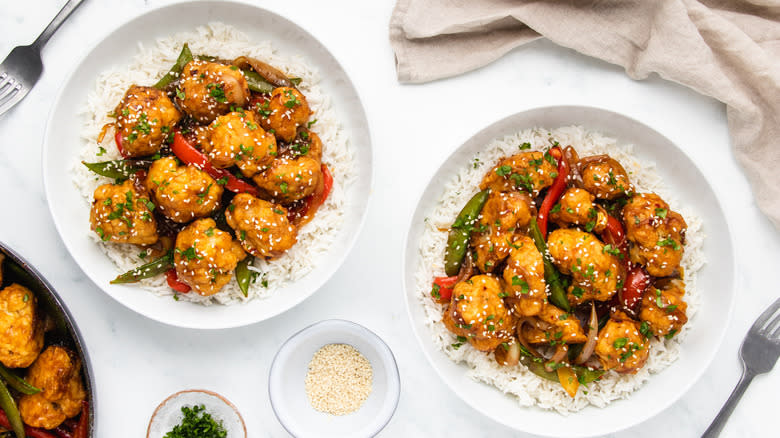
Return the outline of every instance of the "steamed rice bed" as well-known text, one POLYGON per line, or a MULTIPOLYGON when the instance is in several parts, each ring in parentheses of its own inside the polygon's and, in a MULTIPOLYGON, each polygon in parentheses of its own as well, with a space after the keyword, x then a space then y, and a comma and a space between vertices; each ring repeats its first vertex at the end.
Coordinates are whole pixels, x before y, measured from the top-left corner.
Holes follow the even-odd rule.
MULTIPOLYGON (((232 59, 242 55, 257 58, 277 67, 291 77, 298 77, 303 80, 298 87, 306 97, 313 113, 310 120, 316 120, 311 129, 321 137, 323 145, 323 162, 329 166, 334 179, 333 187, 327 200, 319 209, 313 219, 299 230, 297 244, 277 259, 267 261, 256 258, 251 269, 259 274, 256 282, 250 285, 248 296, 244 298, 234 277, 218 294, 205 297, 193 292, 175 295, 176 298, 208 305, 213 303, 230 304, 269 296, 275 291, 307 275, 327 253, 344 220, 345 208, 345 190, 356 177, 353 151, 328 97, 321 88, 319 73, 302 58, 278 53, 273 49, 273 41, 255 41, 233 27, 220 23, 212 23, 189 32, 180 33, 157 40, 151 48, 139 43, 138 54, 126 64, 103 72, 97 80, 95 88, 86 98, 86 105, 81 110, 85 120, 82 132, 84 144, 79 157, 75 157, 72 165, 74 181, 86 203, 78 208, 90 209, 95 188, 114 180, 96 175, 82 165, 80 161, 93 162, 121 159, 110 134, 100 145, 96 140, 105 124, 115 121, 109 116, 128 88, 134 84, 150 86, 166 73, 175 62, 184 43, 188 43, 193 54, 215 56, 226 59, 232 59)), ((133 245, 103 243, 85 222, 84 231, 117 266, 117 274, 134 268, 149 261, 139 258, 140 248, 133 245)), ((173 296, 174 292, 166 283, 165 276, 161 275, 154 278, 143 280, 135 286, 162 296, 173 296)))
POLYGON ((701 230, 701 220, 675 199, 673 189, 663 185, 654 163, 640 162, 632 156, 632 145, 617 145, 615 140, 577 126, 570 126, 552 130, 541 128, 528 129, 493 141, 469 161, 461 164, 461 170, 448 181, 434 210, 425 220, 420 247, 420 257, 415 275, 417 300, 424 309, 434 344, 456 363, 463 363, 468 368, 467 375, 471 378, 494 386, 503 392, 516 398, 520 406, 537 406, 543 409, 553 409, 563 414, 579 411, 589 405, 604 407, 613 400, 625 398, 677 359, 689 329, 696 321, 695 315, 700 303, 700 294, 696 287, 696 275, 705 262, 702 252, 703 234, 701 230), (430 296, 433 277, 444 276, 444 256, 448 233, 440 230, 449 228, 464 205, 479 189, 479 184, 485 174, 503 157, 518 154, 520 145, 527 142, 532 145, 531 150, 542 151, 551 146, 555 140, 563 146, 572 145, 581 157, 599 154, 608 154, 623 165, 635 186, 637 192, 654 192, 667 201, 672 209, 680 213, 688 224, 684 255, 680 266, 684 268, 688 322, 677 335, 668 340, 655 338, 650 342, 650 354, 645 366, 635 374, 622 375, 612 371, 606 372, 601 379, 580 389, 572 399, 559 383, 546 380, 534 374, 522 365, 507 368, 497 364, 493 356, 477 350, 466 343, 456 348, 457 337, 447 330, 442 321, 443 306, 435 302, 430 296))

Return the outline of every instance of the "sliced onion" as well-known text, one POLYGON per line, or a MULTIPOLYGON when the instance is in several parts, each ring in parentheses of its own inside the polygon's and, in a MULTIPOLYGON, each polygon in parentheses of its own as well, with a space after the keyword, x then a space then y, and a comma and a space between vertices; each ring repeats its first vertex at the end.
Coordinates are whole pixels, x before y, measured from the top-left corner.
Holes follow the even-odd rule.
POLYGON ((525 323, 532 323, 533 318, 527 317, 519 320, 516 326, 517 337, 520 344, 536 357, 542 357, 540 353, 533 347, 528 343, 524 336, 522 332, 522 328, 525 323))
POLYGON ((595 348, 598 331, 598 319, 594 303, 591 300, 591 311, 590 318, 588 322, 589 329, 588 334, 588 338, 580 353, 575 360, 575 364, 581 364, 587 361, 591 356, 595 348))
POLYGON ((262 76, 268 82, 277 87, 294 87, 293 83, 288 79, 284 73, 272 66, 262 61, 250 57, 242 56, 233 60, 232 64, 240 68, 245 68, 250 65, 254 71, 262 76))
POLYGON ((503 366, 513 366, 518 364, 519 362, 521 352, 519 343, 513 340, 513 341, 507 344, 502 344, 498 347, 496 349, 494 353, 497 363, 503 366))
POLYGON ((463 263, 461 265, 457 278, 457 283, 469 279, 473 275, 474 271, 474 265, 472 256, 471 251, 467 250, 463 263))
POLYGON ((580 172, 579 163, 579 157, 575 149, 571 146, 567 146, 563 151, 563 156, 569 164, 570 172, 570 181, 572 181, 577 188, 582 188, 583 184, 582 177, 580 172))
POLYGON ((546 362, 544 366, 545 370, 549 372, 553 372, 554 370, 551 365, 556 364, 562 361, 566 356, 568 352, 568 344, 560 344, 556 347, 556 351, 550 360, 546 362))

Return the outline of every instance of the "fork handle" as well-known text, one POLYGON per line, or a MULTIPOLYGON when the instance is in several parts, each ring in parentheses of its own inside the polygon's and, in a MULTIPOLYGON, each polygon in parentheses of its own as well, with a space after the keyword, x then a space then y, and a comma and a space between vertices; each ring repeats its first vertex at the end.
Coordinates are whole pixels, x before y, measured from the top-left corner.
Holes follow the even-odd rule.
POLYGON ((60 26, 83 1, 84 0, 68 0, 67 2, 44 30, 32 44, 31 46, 39 51, 46 43, 54 33, 60 26))
POLYGON ((715 438, 719 436, 728 419, 739 401, 757 373, 746 367, 743 367, 743 371, 739 382, 724 405, 708 428, 701 437, 703 438, 715 438))

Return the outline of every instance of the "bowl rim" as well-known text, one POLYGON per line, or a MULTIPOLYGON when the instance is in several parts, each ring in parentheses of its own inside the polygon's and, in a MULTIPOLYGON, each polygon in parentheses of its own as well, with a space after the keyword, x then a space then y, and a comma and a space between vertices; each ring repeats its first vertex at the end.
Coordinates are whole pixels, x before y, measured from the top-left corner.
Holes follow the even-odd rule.
POLYGON ((229 400, 224 396, 214 391, 196 388, 192 388, 178 391, 170 395, 160 402, 151 415, 147 429, 146 437, 150 438, 151 428, 155 418, 160 410, 170 401, 183 394, 191 393, 206 394, 218 398, 235 412, 239 420, 244 432, 244 437, 246 438, 247 432, 245 421, 237 407, 229 400))
POLYGON ((82 368, 87 386, 89 402, 89 417, 90 427, 89 429, 90 437, 96 436, 97 416, 97 397, 95 376, 92 370, 92 364, 85 341, 78 326, 75 322, 75 319, 63 299, 54 288, 42 274, 17 252, 9 247, 5 242, 0 241, 0 253, 4 254, 21 267, 37 281, 42 288, 50 296, 65 319, 70 337, 71 337, 82 360, 82 368))
MULTIPOLYGON (((71 257, 86 276, 104 293, 127 308, 148 318, 170 326, 201 330, 226 329, 247 326, 274 318, 296 307, 322 289, 342 267, 354 249, 367 220, 368 212, 372 204, 375 180, 374 151, 374 138, 363 102, 357 88, 348 71, 336 55, 317 37, 287 16, 253 3, 234 0, 185 0, 152 6, 141 13, 122 20, 117 24, 94 40, 71 67, 53 99, 47 116, 42 143, 41 171, 47 206, 59 238, 64 244, 71 257), (366 144, 361 144, 361 148, 367 155, 367 168, 360 171, 365 173, 367 187, 363 209, 359 213, 356 223, 345 236, 346 244, 342 253, 337 256, 333 269, 312 285, 309 292, 279 308, 277 312, 259 319, 249 318, 223 319, 217 323, 211 321, 205 326, 192 322, 172 321, 142 309, 128 302, 117 293, 109 293, 107 288, 93 276, 84 261, 74 255, 74 249, 64 237, 64 229, 49 199, 54 195, 51 178, 46 172, 49 152, 53 146, 50 140, 54 113, 61 104, 64 94, 77 71, 97 48, 116 33, 151 16, 186 6, 205 8, 214 7, 247 8, 256 10, 261 14, 265 14, 288 27, 292 27, 317 45, 319 50, 329 57, 341 71, 346 79, 345 86, 354 97, 354 104, 348 109, 362 121, 361 128, 365 130, 366 144)), ((239 303, 238 306, 245 306, 264 299, 257 298, 251 301, 239 303)), ((337 233, 344 233, 344 223, 337 233)), ((349 141, 354 144, 355 139, 350 137, 349 141)))
MULTIPOLYGON (((562 104, 556 105, 532 107, 503 116, 480 128, 457 144, 447 155, 443 157, 419 193, 413 208, 408 217, 403 250, 400 257, 402 274, 400 278, 407 317, 418 343, 429 364, 437 373, 445 386, 474 410, 491 420, 518 431, 552 437, 575 436, 584 437, 615 433, 637 426, 655 417, 678 402, 701 378, 706 370, 711 366, 715 356, 722 346, 734 313, 735 289, 740 272, 735 255, 735 239, 729 220, 721 200, 717 195, 709 177, 702 171, 700 166, 685 149, 680 147, 661 132, 647 123, 625 114, 608 109, 590 105, 562 104), (412 310, 407 282, 408 277, 415 274, 407 270, 407 254, 411 244, 410 239, 415 225, 415 218, 426 191, 451 158, 473 139, 484 135, 496 125, 504 124, 523 115, 550 111, 576 111, 601 112, 613 118, 626 120, 631 123, 645 127, 672 145, 692 163, 695 170, 702 178, 714 195, 715 206, 721 215, 728 235, 730 265, 732 276, 729 287, 730 291, 727 313, 713 347, 702 362, 707 366, 698 367, 682 387, 675 399, 667 404, 659 404, 645 408, 635 423, 622 425, 616 428, 593 434, 570 435, 542 433, 535 431, 531 432, 519 429, 512 423, 498 419, 490 415, 488 410, 468 401, 462 390, 450 384, 440 372, 432 354, 427 351, 422 333, 418 331, 412 310)), ((518 405, 518 409, 542 409, 537 406, 524 407, 518 405)), ((517 126, 517 130, 525 129, 531 126, 517 126)), ((613 400, 610 404, 624 400, 613 400)), ((482 382, 475 382, 484 385, 488 385, 482 382)), ((426 331, 425 336, 431 337, 426 331)))
POLYGON ((278 359, 281 353, 292 347, 295 342, 310 333, 316 330, 332 331, 332 328, 345 327, 358 333, 361 337, 377 347, 380 351, 386 353, 382 356, 384 364, 389 371, 389 375, 393 384, 392 399, 393 406, 388 412, 387 417, 377 429, 368 436, 375 436, 384 429, 393 417, 399 404, 401 389, 400 374, 395 356, 390 348, 384 340, 371 330, 360 324, 347 320, 335 318, 318 321, 307 326, 291 335, 279 348, 274 356, 269 369, 268 384, 268 395, 272 409, 277 420, 288 433, 294 436, 293 432, 283 420, 279 414, 275 405, 272 387, 276 386, 274 377, 278 374, 277 370, 279 365, 278 359))

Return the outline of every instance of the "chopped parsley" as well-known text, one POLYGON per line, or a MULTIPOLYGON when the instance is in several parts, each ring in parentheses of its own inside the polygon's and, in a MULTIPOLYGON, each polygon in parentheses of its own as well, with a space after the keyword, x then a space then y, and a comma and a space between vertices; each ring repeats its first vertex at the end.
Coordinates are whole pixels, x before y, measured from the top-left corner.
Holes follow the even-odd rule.
POLYGON ((513 276, 512 279, 512 285, 515 286, 520 286, 520 293, 523 294, 528 294, 529 292, 529 286, 527 282, 519 277, 520 276, 513 276))
POLYGON ((680 249, 680 247, 678 243, 673 239, 670 237, 665 238, 667 239, 659 240, 656 244, 661 247, 668 246, 672 247, 672 249, 676 251, 680 249))
POLYGON ((664 208, 655 208, 655 215, 659 217, 660 218, 665 218, 668 212, 668 210, 664 208))
POLYGON ((224 90, 221 84, 217 83, 211 83, 207 85, 207 89, 209 89, 209 95, 215 100, 220 103, 227 103, 228 101, 225 94, 224 90))
POLYGON ((495 172, 498 176, 504 177, 510 174, 512 170, 511 166, 507 165, 502 165, 497 168, 495 172))
POLYGON ((531 148, 531 144, 527 142, 523 142, 519 147, 520 150, 526 150, 531 148))
POLYGON ((164 438, 227 438, 227 432, 221 420, 217 421, 206 411, 203 404, 190 407, 184 406, 180 409, 184 415, 181 423, 177 425, 170 431, 164 435, 164 438))
POLYGON ((284 103, 284 105, 288 108, 292 109, 293 108, 301 103, 297 96, 293 92, 291 89, 288 89, 284 91, 284 95, 288 98, 287 99, 284 103))

